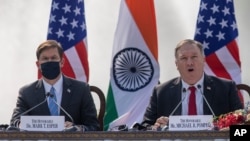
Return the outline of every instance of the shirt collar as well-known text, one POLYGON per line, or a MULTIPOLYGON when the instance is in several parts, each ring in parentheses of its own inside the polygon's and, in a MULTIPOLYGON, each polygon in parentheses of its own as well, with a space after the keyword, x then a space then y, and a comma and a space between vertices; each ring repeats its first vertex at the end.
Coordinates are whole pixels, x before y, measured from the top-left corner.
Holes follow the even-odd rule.
MULTIPOLYGON (((200 85, 200 89, 204 88, 203 87, 204 75, 204 72, 200 80, 198 82, 197 80, 197 84, 196 82, 193 86, 197 87, 195 88, 198 89, 198 85, 200 85)), ((183 79, 181 80, 182 82, 182 88, 185 88, 187 91, 188 89, 191 85, 190 85, 183 81, 183 79)))
POLYGON ((59 92, 62 88, 63 79, 62 75, 61 75, 57 82, 53 85, 51 85, 44 80, 45 79, 42 80, 45 90, 46 94, 45 92, 46 95, 49 91, 50 92, 51 87, 53 86, 56 91, 59 92))

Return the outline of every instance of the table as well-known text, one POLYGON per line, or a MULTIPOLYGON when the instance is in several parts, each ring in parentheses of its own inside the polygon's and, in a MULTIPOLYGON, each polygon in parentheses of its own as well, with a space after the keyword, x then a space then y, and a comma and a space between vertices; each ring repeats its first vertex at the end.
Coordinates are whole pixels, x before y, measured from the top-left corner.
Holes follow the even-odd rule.
POLYGON ((229 140, 230 134, 229 136, 229 131, 109 131, 75 132, 43 132, 13 131, 4 131, 0 132, 0 140, 55 140, 173 140, 177 139, 184 140, 213 140, 218 139, 225 140, 229 140))

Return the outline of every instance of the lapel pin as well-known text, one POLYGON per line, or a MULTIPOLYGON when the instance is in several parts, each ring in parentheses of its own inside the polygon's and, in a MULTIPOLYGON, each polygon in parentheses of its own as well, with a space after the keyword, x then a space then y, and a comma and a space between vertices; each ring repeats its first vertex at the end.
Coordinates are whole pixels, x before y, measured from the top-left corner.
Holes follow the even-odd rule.
POLYGON ((69 89, 66 90, 68 91, 66 92, 71 93, 71 90, 69 89))
POLYGON ((210 88, 208 85, 207 90, 211 90, 211 86, 210 88))

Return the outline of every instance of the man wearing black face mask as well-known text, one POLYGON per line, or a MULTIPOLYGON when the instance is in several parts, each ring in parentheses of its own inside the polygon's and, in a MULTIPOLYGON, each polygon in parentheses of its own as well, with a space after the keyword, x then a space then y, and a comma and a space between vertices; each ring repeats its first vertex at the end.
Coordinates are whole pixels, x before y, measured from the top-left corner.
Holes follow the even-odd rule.
POLYGON ((36 64, 40 72, 41 78, 30 84, 24 86, 20 88, 16 106, 13 113, 11 120, 11 125, 18 127, 20 123, 20 116, 26 111, 40 103, 46 98, 46 93, 53 93, 56 99, 55 102, 58 103, 54 105, 54 109, 50 107, 50 100, 51 96, 47 98, 47 104, 46 102, 27 113, 26 115, 60 115, 65 116, 65 128, 69 127, 75 124, 80 126, 86 131, 93 131, 100 130, 99 124, 97 118, 97 114, 94 102, 92 97, 90 93, 90 89, 88 84, 68 77, 63 74, 61 70, 63 66, 64 62, 63 54, 63 50, 60 44, 53 40, 48 40, 39 45, 36 52, 37 59, 36 64), (59 105, 66 111, 64 111, 57 105, 59 105))

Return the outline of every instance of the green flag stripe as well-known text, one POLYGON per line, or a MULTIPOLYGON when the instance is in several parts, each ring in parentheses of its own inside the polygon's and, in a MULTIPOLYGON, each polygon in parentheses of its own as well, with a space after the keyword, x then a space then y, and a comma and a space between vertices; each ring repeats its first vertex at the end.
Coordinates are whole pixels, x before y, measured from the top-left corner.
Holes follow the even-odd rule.
POLYGON ((118 115, 117 110, 115 104, 115 102, 112 89, 111 84, 109 84, 108 95, 107 95, 105 115, 104 118, 104 129, 105 131, 108 130, 109 126, 110 123, 117 118, 118 118, 118 115))

